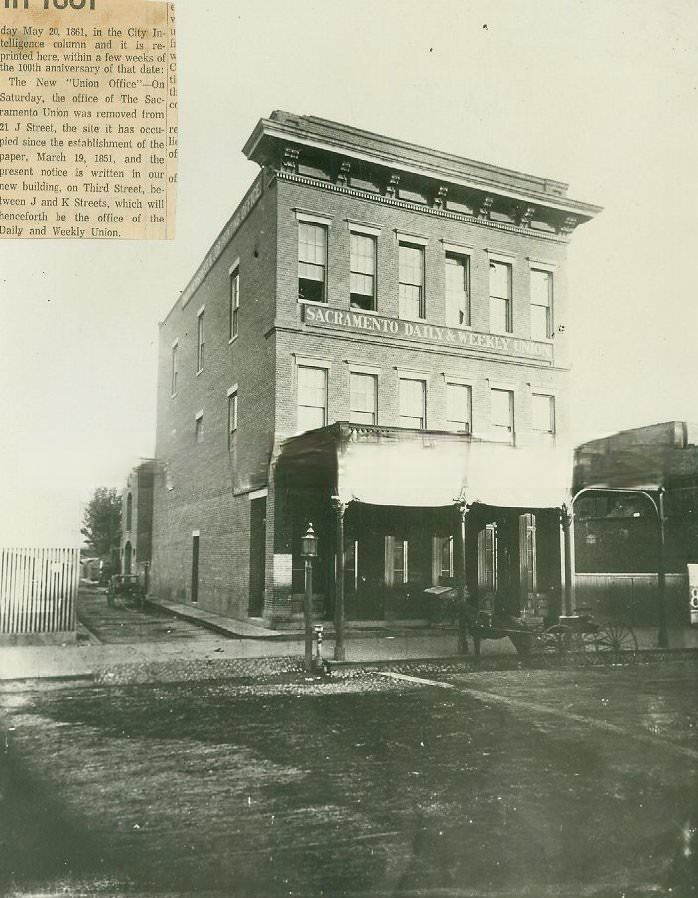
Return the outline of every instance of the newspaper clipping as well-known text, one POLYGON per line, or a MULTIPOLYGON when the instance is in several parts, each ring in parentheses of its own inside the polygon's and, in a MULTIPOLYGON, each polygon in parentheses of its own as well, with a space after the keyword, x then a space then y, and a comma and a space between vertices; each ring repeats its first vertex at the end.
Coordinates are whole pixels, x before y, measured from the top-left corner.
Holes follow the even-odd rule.
POLYGON ((167 3, 130 0, 111 5, 99 0, 34 0, 6 1, 0 21, 0 236, 6 238, 109 238, 162 239, 174 237, 177 146, 177 102, 174 6, 167 3))

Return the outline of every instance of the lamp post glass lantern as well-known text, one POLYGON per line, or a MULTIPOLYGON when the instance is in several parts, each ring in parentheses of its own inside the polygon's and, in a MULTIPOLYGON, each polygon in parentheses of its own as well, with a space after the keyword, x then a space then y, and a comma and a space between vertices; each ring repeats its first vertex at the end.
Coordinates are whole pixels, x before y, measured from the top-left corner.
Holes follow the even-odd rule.
POLYGON ((307 530, 301 541, 301 555, 304 559, 305 571, 304 612, 304 629, 305 633, 304 646, 304 665, 306 673, 312 670, 312 641, 313 637, 312 620, 312 560, 317 557, 318 538, 310 522, 307 530))
POLYGON ((301 556, 304 558, 313 558, 317 557, 317 549, 318 539, 313 528, 312 523, 309 523, 307 531, 301 540, 301 556))

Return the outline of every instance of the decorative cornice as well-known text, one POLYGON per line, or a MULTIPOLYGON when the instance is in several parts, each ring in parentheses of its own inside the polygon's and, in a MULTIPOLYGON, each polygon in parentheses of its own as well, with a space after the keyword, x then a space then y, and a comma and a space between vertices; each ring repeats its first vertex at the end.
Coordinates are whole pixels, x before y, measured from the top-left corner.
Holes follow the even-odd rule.
MULTIPOLYGON (((569 232, 561 232, 564 236, 557 233, 550 233, 520 226, 478 217, 474 214, 461 213, 450 210, 431 207, 398 198, 389 194, 390 184, 384 196, 359 189, 321 181, 307 176, 281 170, 276 172, 276 176, 281 180, 297 182, 323 190, 353 196, 363 200, 409 210, 450 220, 459 221, 489 228, 495 230, 521 234, 554 243, 568 243, 569 232)), ((399 175, 393 175, 391 179, 395 178, 399 180, 399 175)))

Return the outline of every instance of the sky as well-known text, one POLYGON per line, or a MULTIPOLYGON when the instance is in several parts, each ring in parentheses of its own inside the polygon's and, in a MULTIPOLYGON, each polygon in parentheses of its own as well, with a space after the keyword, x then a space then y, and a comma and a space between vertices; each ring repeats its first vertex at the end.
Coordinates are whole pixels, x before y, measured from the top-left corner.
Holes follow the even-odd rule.
POLYGON ((698 419, 698 310, 691 259, 698 246, 698 53, 698 4, 693 0, 439 0, 351 0, 178 0, 179 159, 176 239, 169 241, 0 240, 0 503, 0 544, 38 543, 77 544, 81 511, 96 486, 122 486, 132 465, 154 453, 155 403, 158 325, 178 297, 258 171, 240 152, 255 123, 275 109, 314 115, 471 158, 568 182, 570 197, 604 206, 603 213, 574 232, 569 254, 574 442, 657 421, 698 419))

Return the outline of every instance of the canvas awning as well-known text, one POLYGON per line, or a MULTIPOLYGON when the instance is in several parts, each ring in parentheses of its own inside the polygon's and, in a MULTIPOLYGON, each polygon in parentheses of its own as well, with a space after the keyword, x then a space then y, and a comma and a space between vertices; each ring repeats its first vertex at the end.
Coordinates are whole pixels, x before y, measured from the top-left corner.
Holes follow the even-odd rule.
POLYGON ((572 454, 553 447, 520 448, 475 440, 459 434, 399 432, 376 434, 360 432, 341 442, 338 457, 338 493, 343 502, 358 501, 379 505, 434 507, 449 505, 464 499, 469 505, 476 502, 499 507, 547 508, 559 506, 569 500, 572 470, 572 454))
POLYGON ((462 501, 506 508, 555 508, 571 500, 572 452, 558 447, 517 447, 474 439, 470 435, 437 431, 419 431, 338 423, 328 427, 308 432, 286 440, 277 461, 277 477, 282 483, 333 489, 344 504, 354 501, 383 506, 444 507, 462 501))

